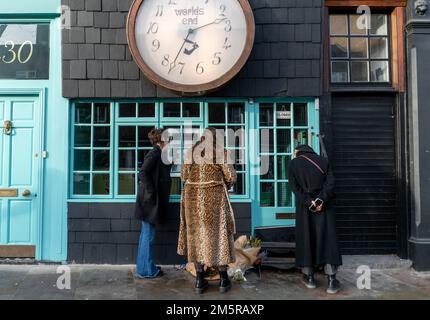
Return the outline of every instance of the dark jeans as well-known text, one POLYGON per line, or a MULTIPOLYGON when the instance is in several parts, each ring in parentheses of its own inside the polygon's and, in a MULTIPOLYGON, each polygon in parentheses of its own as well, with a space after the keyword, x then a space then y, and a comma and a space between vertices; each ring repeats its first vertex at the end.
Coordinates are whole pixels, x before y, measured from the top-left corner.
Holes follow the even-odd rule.
POLYGON ((142 221, 142 226, 140 238, 137 258, 136 265, 136 276, 142 278, 154 278, 158 276, 160 269, 156 267, 153 261, 153 243, 155 236, 155 230, 154 226, 149 223, 142 221))

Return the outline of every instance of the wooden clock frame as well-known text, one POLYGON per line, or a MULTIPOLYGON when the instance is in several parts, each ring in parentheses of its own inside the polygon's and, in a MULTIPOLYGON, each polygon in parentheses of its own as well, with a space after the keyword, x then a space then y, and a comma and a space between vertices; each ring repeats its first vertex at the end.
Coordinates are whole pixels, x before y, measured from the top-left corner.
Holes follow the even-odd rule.
POLYGON ((201 95, 218 90, 231 80, 243 68, 249 57, 253 47, 255 36, 255 22, 251 6, 247 0, 237 0, 241 6, 244 13, 245 14, 247 34, 245 46, 239 59, 231 69, 219 78, 207 83, 196 85, 185 85, 170 81, 156 74, 146 63, 142 57, 137 46, 136 36, 135 33, 136 19, 140 8, 145 0, 134 0, 127 18, 127 28, 126 30, 129 47, 134 60, 147 78, 156 85, 161 86, 184 95, 201 95))

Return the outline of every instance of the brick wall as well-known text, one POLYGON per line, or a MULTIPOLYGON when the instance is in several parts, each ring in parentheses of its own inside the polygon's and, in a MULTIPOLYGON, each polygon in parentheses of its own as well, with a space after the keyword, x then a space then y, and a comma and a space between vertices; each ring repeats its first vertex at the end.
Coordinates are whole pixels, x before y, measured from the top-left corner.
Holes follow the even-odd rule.
MULTIPOLYGON (((69 203, 68 210, 68 261, 78 263, 134 264, 135 262, 139 237, 141 228, 140 221, 134 219, 134 204, 130 203, 69 203)), ((166 225, 158 227, 154 244, 154 258, 157 264, 174 264, 183 263, 184 259, 176 254, 179 225, 179 204, 171 204, 169 220, 166 225)), ((233 204, 236 220, 238 235, 251 235, 251 208, 249 204, 233 204)))
MULTIPOLYGON (((268 97, 277 96, 282 97, 317 96, 321 95, 322 47, 321 42, 322 0, 250 0, 256 20, 256 38, 254 48, 249 61, 239 75, 222 90, 212 95, 223 97, 268 97)), ((132 58, 127 45, 125 26, 127 16, 132 0, 62 0, 63 4, 70 6, 72 29, 63 31, 63 96, 67 98, 126 98, 149 97, 170 97, 174 94, 149 82, 140 71, 132 58)))

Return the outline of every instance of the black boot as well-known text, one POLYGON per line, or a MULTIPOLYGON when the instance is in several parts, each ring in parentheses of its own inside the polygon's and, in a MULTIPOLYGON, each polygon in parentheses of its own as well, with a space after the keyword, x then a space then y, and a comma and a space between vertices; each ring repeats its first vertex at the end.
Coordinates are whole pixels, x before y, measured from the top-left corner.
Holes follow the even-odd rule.
POLYGON ((225 293, 231 289, 231 282, 228 276, 227 271, 221 271, 219 272, 220 276, 220 282, 219 289, 220 293, 225 293))
POLYGON ((204 272, 197 272, 196 277, 196 282, 195 289, 196 293, 201 294, 205 292, 209 285, 208 281, 204 278, 204 272))
POLYGON ((331 294, 335 294, 339 292, 340 288, 340 282, 336 279, 336 275, 329 275, 328 278, 328 287, 326 291, 327 293, 331 294))
POLYGON ((309 289, 314 289, 318 286, 316 286, 316 282, 313 274, 309 275, 303 274, 303 279, 302 281, 305 286, 309 289))

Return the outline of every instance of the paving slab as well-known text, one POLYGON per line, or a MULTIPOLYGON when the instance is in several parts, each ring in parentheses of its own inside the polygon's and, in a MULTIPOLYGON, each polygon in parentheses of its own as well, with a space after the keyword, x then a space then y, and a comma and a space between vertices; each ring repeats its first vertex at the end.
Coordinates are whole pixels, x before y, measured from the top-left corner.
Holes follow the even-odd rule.
POLYGON ((187 272, 172 266, 162 266, 166 276, 155 279, 138 279, 134 277, 135 267, 131 265, 70 265, 66 266, 37 264, 33 265, 0 265, 0 300, 23 299, 35 299, 60 300, 64 299, 87 300, 195 300, 279 300, 367 300, 382 299, 386 300, 403 299, 421 299, 430 300, 430 272, 415 272, 409 261, 401 260, 393 256, 360 256, 356 257, 344 257, 344 265, 339 269, 338 278, 343 286, 337 295, 326 294, 327 277, 320 272, 316 274, 318 288, 311 290, 305 288, 301 281, 301 273, 297 270, 289 270, 263 269, 260 274, 256 269, 246 273, 246 281, 240 283, 234 282, 231 291, 225 294, 219 294, 216 280, 210 283, 209 291, 200 296, 194 292, 194 278, 187 272), (357 281, 362 274, 356 269, 360 266, 369 266, 371 289, 358 290, 357 281), (69 268, 71 287, 63 290, 57 287, 58 278, 62 275, 58 268, 69 268))

